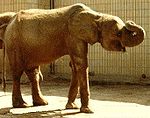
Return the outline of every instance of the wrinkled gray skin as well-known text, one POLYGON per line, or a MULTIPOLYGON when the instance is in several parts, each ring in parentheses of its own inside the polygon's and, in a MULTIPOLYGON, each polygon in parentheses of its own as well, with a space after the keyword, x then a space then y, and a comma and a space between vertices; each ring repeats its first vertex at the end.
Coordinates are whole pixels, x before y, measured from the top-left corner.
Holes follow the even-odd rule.
POLYGON ((143 41, 144 37, 144 31, 142 27, 130 21, 124 23, 119 17, 105 14, 98 13, 92 10, 86 6, 82 4, 77 4, 69 6, 63 8, 51 10, 30 10, 20 11, 13 20, 6 28, 5 37, 4 41, 6 45, 7 52, 11 67, 13 76, 13 90, 12 97, 13 107, 26 107, 27 103, 23 100, 20 89, 20 78, 23 72, 25 72, 30 80, 32 87, 32 91, 33 105, 48 105, 47 101, 44 99, 42 94, 40 90, 39 82, 42 75, 40 69, 40 65, 45 63, 49 63, 65 55, 69 55, 71 60, 70 65, 72 69, 72 79, 68 96, 68 100, 66 108, 77 108, 74 102, 78 91, 78 87, 80 88, 79 90, 81 98, 81 106, 80 111, 85 113, 89 113, 93 112, 89 108, 89 100, 90 94, 89 90, 88 73, 88 61, 87 57, 88 49, 88 44, 94 44, 98 42, 107 50, 112 51, 125 51, 125 47, 131 47, 135 46, 139 44, 143 41))

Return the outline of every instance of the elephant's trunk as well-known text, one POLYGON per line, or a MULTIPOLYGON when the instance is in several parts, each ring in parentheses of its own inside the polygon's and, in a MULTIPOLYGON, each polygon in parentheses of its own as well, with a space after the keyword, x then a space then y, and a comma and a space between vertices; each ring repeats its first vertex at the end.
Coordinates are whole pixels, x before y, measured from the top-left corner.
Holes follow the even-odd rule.
POLYGON ((144 29, 140 26, 135 24, 135 23, 131 21, 127 21, 125 25, 124 29, 123 33, 124 31, 124 36, 123 37, 122 44, 126 47, 132 47, 137 45, 141 43, 144 39, 145 33, 144 29))

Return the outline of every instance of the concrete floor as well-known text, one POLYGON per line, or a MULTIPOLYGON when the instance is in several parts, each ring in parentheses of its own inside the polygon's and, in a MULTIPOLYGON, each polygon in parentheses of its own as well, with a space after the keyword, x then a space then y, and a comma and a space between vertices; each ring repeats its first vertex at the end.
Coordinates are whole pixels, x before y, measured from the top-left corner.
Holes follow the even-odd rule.
MULTIPOLYGON (((53 80, 53 81, 46 82, 42 82, 42 91, 45 97, 48 101, 49 105, 45 106, 33 107, 32 104, 32 99, 30 89, 30 85, 28 84, 24 84, 20 87, 22 87, 22 91, 23 97, 26 102, 32 106, 28 108, 12 108, 11 101, 11 92, 12 88, 10 83, 7 86, 7 92, 5 95, 1 90, 0 93, 0 118, 6 118, 4 117, 11 118, 39 118, 43 117, 54 118, 150 118, 150 86, 132 85, 96 85, 90 86, 91 94, 91 98, 90 103, 91 109, 95 112, 92 114, 87 114, 81 113, 80 114, 79 109, 73 110, 65 110, 65 105, 67 101, 67 98, 66 98, 68 91, 69 86, 69 82, 65 82, 57 80, 53 80)), ((80 106, 80 99, 76 99, 76 103, 80 106)))

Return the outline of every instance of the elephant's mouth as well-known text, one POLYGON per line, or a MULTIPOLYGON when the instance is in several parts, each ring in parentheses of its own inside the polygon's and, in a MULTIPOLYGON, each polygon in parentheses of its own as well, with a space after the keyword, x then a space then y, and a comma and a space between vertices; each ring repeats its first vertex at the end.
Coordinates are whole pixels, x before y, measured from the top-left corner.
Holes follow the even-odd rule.
POLYGON ((123 46, 121 42, 117 40, 113 40, 112 42, 111 40, 110 46, 112 51, 117 51, 126 52, 126 50, 125 46, 123 46))
POLYGON ((126 48, 124 46, 121 51, 124 52, 126 52, 126 48))
POLYGON ((126 48, 122 43, 121 41, 120 44, 122 49, 121 50, 122 52, 126 52, 126 48))
POLYGON ((107 50, 110 51, 115 51, 126 52, 126 48, 125 47, 121 41, 116 39, 117 40, 112 40, 112 38, 110 42, 110 40, 108 41, 104 41, 104 39, 101 43, 102 47, 107 50))

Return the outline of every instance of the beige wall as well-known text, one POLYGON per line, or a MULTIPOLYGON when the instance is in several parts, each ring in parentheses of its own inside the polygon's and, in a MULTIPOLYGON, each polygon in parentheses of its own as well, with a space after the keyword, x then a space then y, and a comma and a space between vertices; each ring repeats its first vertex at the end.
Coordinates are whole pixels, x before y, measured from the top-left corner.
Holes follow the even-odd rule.
MULTIPOLYGON (((146 79, 150 79, 150 23, 150 1, 148 0, 56 0, 55 3, 55 7, 60 7, 65 6, 79 2, 83 3, 95 10, 99 12, 106 13, 119 16, 123 21, 130 20, 132 20, 143 27, 146 31, 146 37, 144 42, 140 45, 136 47, 131 48, 127 48, 127 52, 125 53, 111 52, 106 51, 102 48, 100 44, 96 44, 93 46, 89 46, 89 63, 90 71, 93 72, 100 77, 103 75, 104 76, 102 77, 107 76, 107 77, 116 80, 115 76, 119 78, 115 81, 122 81, 121 78, 125 78, 127 82, 128 81, 139 81, 139 78, 140 80, 142 74, 145 74, 149 77, 146 79), (113 78, 110 77, 113 76, 113 78)), ((56 61, 56 66, 57 72, 62 73, 69 73, 71 72, 67 63, 66 60, 69 60, 69 57, 65 57, 60 60, 56 61)))
POLYGON ((49 2, 50 4, 49 0, 0 0, 0 13, 4 12, 13 11, 17 12, 18 11, 22 9, 27 9, 36 8, 49 9, 49 2))

